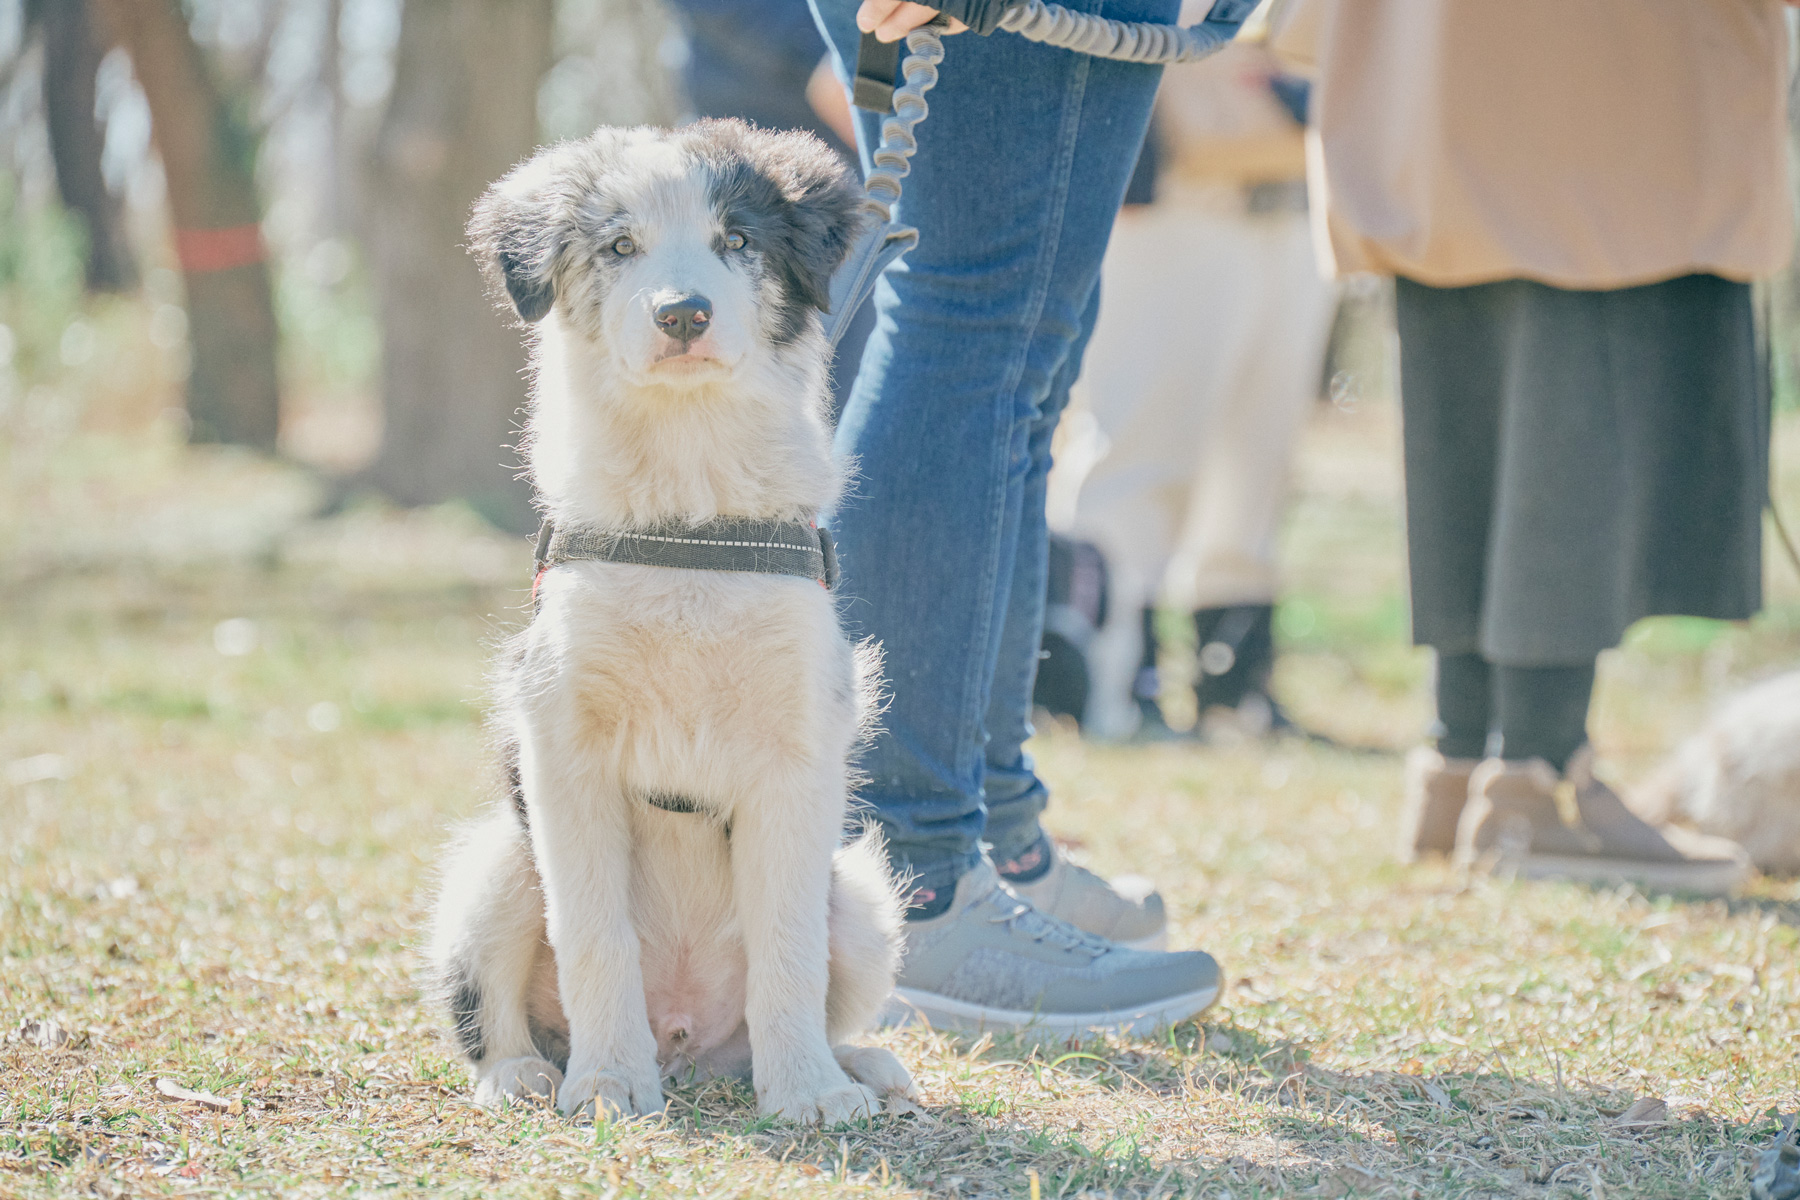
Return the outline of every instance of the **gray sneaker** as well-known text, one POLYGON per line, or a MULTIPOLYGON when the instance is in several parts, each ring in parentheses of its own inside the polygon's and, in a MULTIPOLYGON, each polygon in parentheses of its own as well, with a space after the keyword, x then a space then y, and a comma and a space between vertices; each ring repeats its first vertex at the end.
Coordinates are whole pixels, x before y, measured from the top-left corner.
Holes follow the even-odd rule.
POLYGON ((955 898, 945 915, 905 925, 906 953, 886 1022, 899 1025, 918 1017, 941 1029, 1040 1029, 1062 1035, 1106 1028, 1144 1034, 1192 1017, 1214 1003, 1220 991, 1219 965, 1205 952, 1164 953, 1129 949, 1042 914, 1003 885, 991 863, 985 858, 958 881, 955 898))
POLYGON ((1059 850, 1053 852, 1052 865, 1044 875, 1027 884, 1008 882, 1007 886, 1043 914, 1071 924, 1081 930, 1113 941, 1127 948, 1139 950, 1163 950, 1167 941, 1167 924, 1163 900, 1149 881, 1140 876, 1123 876, 1110 881, 1074 863, 1059 850))

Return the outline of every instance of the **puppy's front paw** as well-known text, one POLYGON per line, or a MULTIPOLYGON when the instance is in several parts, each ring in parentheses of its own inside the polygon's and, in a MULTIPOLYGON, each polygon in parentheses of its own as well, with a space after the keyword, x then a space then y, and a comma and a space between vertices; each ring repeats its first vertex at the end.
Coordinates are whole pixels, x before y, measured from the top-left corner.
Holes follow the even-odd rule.
POLYGON ((883 1111, 882 1101, 876 1092, 867 1086, 844 1079, 839 1085, 816 1090, 799 1088, 786 1092, 765 1094, 759 1106, 762 1113, 803 1124, 830 1126, 878 1115, 883 1111))
POLYGON ((558 1107, 565 1116, 571 1117, 604 1115, 609 1118, 651 1115, 663 1111, 664 1103, 658 1073, 653 1069, 647 1072, 633 1072, 622 1069, 597 1069, 578 1072, 572 1070, 558 1093, 558 1107))
POLYGON ((534 1098, 547 1099, 555 1095, 563 1080, 563 1072, 546 1060, 532 1055, 502 1060, 486 1066, 480 1071, 475 1094, 476 1103, 484 1107, 499 1107, 511 1100, 534 1098))
POLYGON ((845 1044, 833 1048, 834 1057, 842 1069, 854 1080, 868 1086, 883 1096, 897 1095, 910 1099, 917 1099, 917 1092, 909 1073, 897 1057, 884 1048, 871 1046, 857 1046, 845 1044))

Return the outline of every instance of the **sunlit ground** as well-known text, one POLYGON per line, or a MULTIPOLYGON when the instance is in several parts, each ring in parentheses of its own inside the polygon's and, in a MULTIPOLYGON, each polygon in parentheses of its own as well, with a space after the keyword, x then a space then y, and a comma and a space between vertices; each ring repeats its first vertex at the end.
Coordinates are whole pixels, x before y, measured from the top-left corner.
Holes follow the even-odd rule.
MULTIPOLYGON (((1392 862, 1399 758, 1426 724, 1425 660, 1405 645, 1393 409, 1377 400, 1321 411, 1310 430, 1286 545, 1291 568, 1279 689, 1298 719, 1378 754, 1303 746, 1100 748, 1054 732, 1037 745, 1057 797, 1048 820, 1099 869, 1152 874, 1170 900, 1176 945, 1208 947, 1226 963, 1231 988, 1206 1021, 1157 1038, 1060 1043, 885 1035, 921 1080, 924 1113, 821 1134, 760 1123, 743 1088, 678 1089, 665 1119, 594 1128, 532 1110, 482 1113, 418 989, 416 950, 434 859, 450 824, 486 802, 495 773, 479 725, 488 647, 520 620, 530 549, 453 510, 401 515, 367 504, 324 522, 308 519, 321 487, 301 471, 222 451, 184 450, 152 402, 103 428, 49 395, 12 401, 0 448, 0 1175, 0 1196, 332 1194, 362 1190, 475 1196, 885 1193, 943 1196, 1418 1196, 1741 1197, 1776 1110, 1800 1106, 1800 885, 1765 879, 1731 905, 1493 882, 1392 862), (1642 1126, 1618 1118, 1643 1097, 1667 1104, 1642 1126)), ((1595 735, 1615 778, 1635 780, 1739 683, 1800 662, 1800 580, 1771 554, 1771 611, 1742 629, 1695 622, 1651 622, 1604 664, 1595 735)), ((1800 513, 1800 420, 1780 426, 1784 506, 1800 513)))

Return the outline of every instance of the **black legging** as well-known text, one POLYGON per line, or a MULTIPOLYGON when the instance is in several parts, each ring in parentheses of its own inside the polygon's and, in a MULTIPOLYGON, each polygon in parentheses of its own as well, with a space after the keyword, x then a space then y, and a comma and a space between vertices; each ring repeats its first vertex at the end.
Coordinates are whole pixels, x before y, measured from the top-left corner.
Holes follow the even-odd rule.
POLYGON ((1561 771, 1586 738, 1586 723, 1595 675, 1594 664, 1563 667, 1511 667, 1492 664, 1476 653, 1437 656, 1438 750, 1449 758, 1483 758, 1487 753, 1491 732, 1497 728, 1500 738, 1499 754, 1514 761, 1540 757, 1561 771))

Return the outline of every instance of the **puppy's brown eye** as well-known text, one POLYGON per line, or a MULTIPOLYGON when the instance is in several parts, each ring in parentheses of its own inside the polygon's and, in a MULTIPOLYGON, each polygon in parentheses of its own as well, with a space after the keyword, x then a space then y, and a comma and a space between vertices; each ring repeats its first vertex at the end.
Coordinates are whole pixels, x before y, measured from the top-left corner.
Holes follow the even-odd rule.
POLYGON ((627 257, 633 255, 637 248, 634 241, 628 237, 620 237, 612 243, 610 248, 614 254, 620 257, 627 257))
POLYGON ((732 251, 742 250, 747 243, 745 236, 740 233, 733 232, 727 235, 724 241, 725 248, 732 251))

